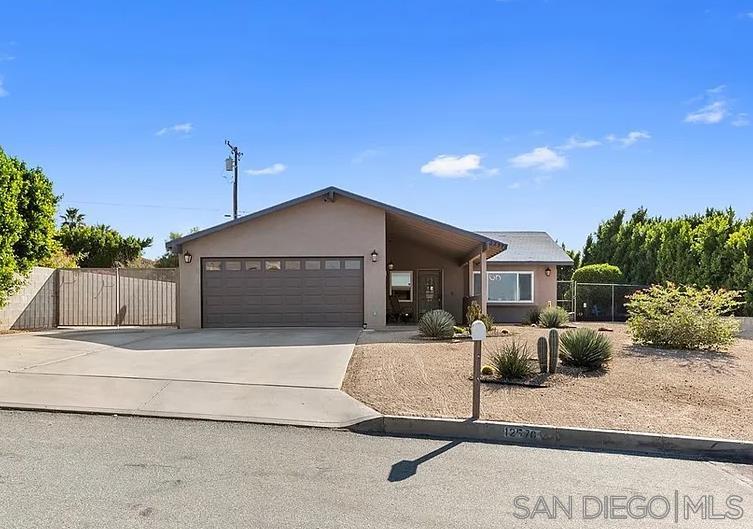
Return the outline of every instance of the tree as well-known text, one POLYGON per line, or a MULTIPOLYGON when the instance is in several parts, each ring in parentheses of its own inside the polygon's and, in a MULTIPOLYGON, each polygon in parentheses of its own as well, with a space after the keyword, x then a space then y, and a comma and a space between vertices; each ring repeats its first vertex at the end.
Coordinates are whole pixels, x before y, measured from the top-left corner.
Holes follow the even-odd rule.
POLYGON ((64 227, 73 228, 85 225, 84 219, 85 215, 79 212, 78 208, 67 208, 65 214, 60 217, 63 222, 61 226, 64 227))
POLYGON ((620 268, 606 263, 594 264, 583 266, 575 270, 572 275, 573 280, 580 283, 589 283, 610 284, 623 282, 623 275, 620 268))
POLYGON ((37 262, 49 256, 54 243, 53 239, 55 228, 54 216, 59 198, 54 194, 52 184, 40 168, 30 168, 20 159, 8 156, 0 147, 0 306, 4 305, 8 298, 21 283, 24 277, 37 262))
POLYGON ((596 232, 588 237, 583 254, 583 264, 610 263, 620 268, 626 282, 645 285, 668 282, 705 287, 745 290, 744 305, 738 310, 738 314, 753 315, 753 215, 744 220, 737 217, 731 208, 724 210, 708 209, 703 213, 671 218, 651 217, 644 208, 640 208, 625 222, 625 211, 618 211, 614 217, 601 223, 596 232))
POLYGON ((154 239, 150 238, 141 239, 133 236, 123 237, 120 233, 106 225, 100 224, 92 226, 83 225, 72 227, 65 226, 61 228, 58 238, 65 251, 75 256, 80 267, 102 267, 127 266, 139 258, 145 248, 150 247, 154 239))
POLYGON ((581 252, 576 250, 568 249, 564 243, 562 242, 561 247, 573 261, 573 265, 557 265, 557 279, 560 281, 570 281, 572 277, 573 271, 580 267, 581 257, 581 252))

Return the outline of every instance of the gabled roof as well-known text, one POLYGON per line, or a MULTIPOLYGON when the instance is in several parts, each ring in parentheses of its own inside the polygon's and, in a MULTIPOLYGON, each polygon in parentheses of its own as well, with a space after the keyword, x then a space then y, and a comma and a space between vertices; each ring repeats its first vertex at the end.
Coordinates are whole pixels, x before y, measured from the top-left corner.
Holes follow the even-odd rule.
POLYGON ((545 232, 537 231, 484 231, 478 233, 507 244, 508 248, 505 252, 490 259, 490 261, 497 262, 526 263, 536 263, 558 265, 572 265, 573 261, 565 251, 545 232))
POLYGON ((238 218, 167 242, 166 248, 177 253, 182 251, 181 247, 184 243, 201 238, 231 227, 292 207, 315 198, 324 197, 334 200, 337 195, 384 210, 388 213, 427 225, 433 228, 448 232, 467 240, 476 242, 480 246, 486 247, 490 257, 506 249, 506 244, 497 239, 478 233, 465 230, 383 203, 331 186, 320 190, 238 218))

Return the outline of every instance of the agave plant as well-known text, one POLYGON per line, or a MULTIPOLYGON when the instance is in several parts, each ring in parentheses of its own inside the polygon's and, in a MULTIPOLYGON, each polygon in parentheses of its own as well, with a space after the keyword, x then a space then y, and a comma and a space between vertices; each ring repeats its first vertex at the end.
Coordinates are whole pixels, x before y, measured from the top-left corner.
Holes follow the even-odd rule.
POLYGON ((454 335, 455 319, 449 312, 439 309, 426 312, 419 321, 418 328, 420 335, 433 338, 450 338, 454 335))
POLYGON ((541 309, 538 305, 529 310, 522 322, 523 324, 528 325, 535 325, 539 323, 541 315, 541 309))
POLYGON ((548 307, 541 311, 539 319, 539 323, 542 327, 549 328, 558 328, 563 326, 569 322, 569 314, 561 307, 548 307))
POLYGON ((560 338, 560 349, 559 356, 563 364, 570 366, 583 368, 590 371, 603 368, 612 358, 612 345, 608 337, 590 328, 580 328, 562 334, 560 338))
POLYGON ((532 366, 527 344, 518 342, 514 340, 504 343, 495 350, 489 356, 489 360, 490 364, 501 378, 510 379, 522 379, 532 375, 536 369, 532 366))

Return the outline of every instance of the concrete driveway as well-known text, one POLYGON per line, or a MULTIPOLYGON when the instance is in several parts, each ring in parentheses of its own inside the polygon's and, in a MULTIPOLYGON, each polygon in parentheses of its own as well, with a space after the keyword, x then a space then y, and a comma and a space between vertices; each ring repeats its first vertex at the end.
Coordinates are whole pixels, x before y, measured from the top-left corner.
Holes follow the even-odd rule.
POLYGON ((336 427, 349 425, 379 414, 339 390, 358 335, 359 329, 217 329, 189 330, 132 328, 122 329, 65 330, 0 336, 0 407, 87 411, 173 417, 186 417, 336 427))

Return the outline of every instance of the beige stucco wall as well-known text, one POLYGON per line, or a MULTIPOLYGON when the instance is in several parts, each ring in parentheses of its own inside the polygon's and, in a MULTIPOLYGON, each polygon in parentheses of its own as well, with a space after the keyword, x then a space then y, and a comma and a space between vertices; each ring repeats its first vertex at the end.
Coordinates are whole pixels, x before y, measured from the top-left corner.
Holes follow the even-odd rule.
MULTIPOLYGON (((440 269, 443 273, 442 297, 444 309, 451 313, 458 322, 462 322, 462 302, 464 294, 464 280, 463 271, 468 269, 460 266, 457 262, 434 250, 403 239, 395 238, 387 242, 387 262, 393 262, 395 271, 413 271, 414 290, 413 295, 413 314, 418 315, 418 294, 416 290, 418 269, 440 269)), ((389 292, 389 288, 385 280, 385 300, 389 292)))
MULTIPOLYGON (((533 303, 513 303, 509 304, 499 303, 488 303, 488 313, 498 322, 521 322, 533 306, 545 307, 549 304, 556 307, 557 293, 557 265, 511 264, 500 263, 489 261, 487 265, 489 271, 534 271, 534 298, 533 303), (551 269, 551 274, 548 278, 545 273, 547 266, 551 269)), ((479 270, 478 263, 475 269, 479 270)))
POLYGON ((201 257, 323 257, 328 256, 351 257, 364 257, 364 322, 371 328, 384 327, 386 302, 384 293, 386 273, 385 260, 385 211, 338 195, 335 202, 325 202, 322 197, 254 219, 184 244, 182 252, 190 252, 194 258, 189 265, 180 260, 179 311, 179 326, 183 328, 197 328, 201 326, 201 257), (379 253, 378 262, 372 262, 371 254, 374 249, 379 253))

